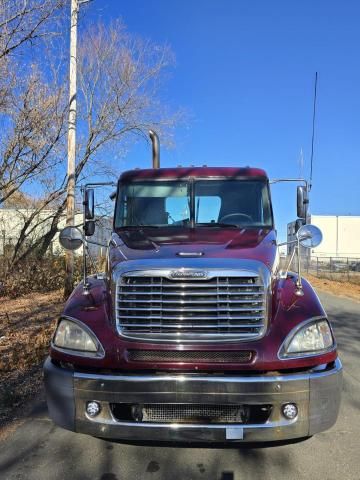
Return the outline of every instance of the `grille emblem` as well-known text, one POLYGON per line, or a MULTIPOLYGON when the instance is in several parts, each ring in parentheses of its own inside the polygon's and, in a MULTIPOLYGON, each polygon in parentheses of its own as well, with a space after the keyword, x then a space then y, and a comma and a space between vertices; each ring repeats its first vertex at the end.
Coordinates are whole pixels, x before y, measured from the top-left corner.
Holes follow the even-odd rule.
POLYGON ((199 279, 203 280, 208 278, 208 272, 199 270, 200 271, 190 270, 174 270, 170 272, 169 277, 173 279, 199 279))

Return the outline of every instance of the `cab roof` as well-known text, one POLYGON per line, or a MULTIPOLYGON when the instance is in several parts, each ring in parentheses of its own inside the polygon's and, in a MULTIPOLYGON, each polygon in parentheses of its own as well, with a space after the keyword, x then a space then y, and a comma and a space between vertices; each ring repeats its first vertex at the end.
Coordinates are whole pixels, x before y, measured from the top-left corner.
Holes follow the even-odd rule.
POLYGON ((179 167, 177 168, 142 169, 137 169, 126 171, 121 175, 119 180, 121 181, 160 179, 172 179, 170 180, 189 178, 189 177, 202 178, 235 178, 254 178, 252 177, 268 179, 266 172, 263 169, 248 167, 179 167))

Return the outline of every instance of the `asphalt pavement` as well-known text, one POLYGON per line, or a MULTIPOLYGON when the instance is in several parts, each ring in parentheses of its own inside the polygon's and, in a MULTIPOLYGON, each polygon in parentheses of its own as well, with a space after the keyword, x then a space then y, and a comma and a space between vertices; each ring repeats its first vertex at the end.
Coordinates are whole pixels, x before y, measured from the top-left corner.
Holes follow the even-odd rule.
POLYGON ((138 445, 123 443, 114 443, 66 431, 57 427, 48 419, 45 405, 42 396, 34 400, 32 412, 0 444, 0 480, 7 480, 153 480, 255 480, 259 479, 294 480, 300 479, 313 480, 360 480, 360 303, 321 292, 320 297, 334 326, 344 370, 344 384, 341 411, 336 425, 331 429, 299 443, 271 446, 260 445, 248 447, 234 445, 225 448, 191 447, 164 445, 138 445))

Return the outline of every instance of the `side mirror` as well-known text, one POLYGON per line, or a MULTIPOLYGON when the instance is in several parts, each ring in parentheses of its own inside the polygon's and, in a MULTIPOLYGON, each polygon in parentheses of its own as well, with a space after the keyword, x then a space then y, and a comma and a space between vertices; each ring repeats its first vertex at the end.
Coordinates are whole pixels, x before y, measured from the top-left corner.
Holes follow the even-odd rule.
POLYGON ((85 215, 85 219, 90 220, 94 219, 94 189, 87 189, 86 191, 85 189, 84 201, 85 215))
POLYGON ((77 227, 69 226, 61 230, 59 236, 59 240, 60 244, 64 249, 73 251, 79 249, 83 244, 83 236, 80 230, 77 227))
POLYGON ((302 218, 306 220, 307 214, 307 207, 309 202, 307 190, 305 186, 298 186, 297 189, 297 214, 298 218, 302 218))
POLYGON ((314 248, 318 246, 322 241, 322 233, 320 229, 314 225, 306 224, 301 227, 298 231, 296 235, 299 241, 300 245, 306 248, 314 248))
POLYGON ((84 227, 84 233, 86 237, 91 236, 94 234, 95 230, 95 221, 93 220, 89 220, 85 222, 84 227))

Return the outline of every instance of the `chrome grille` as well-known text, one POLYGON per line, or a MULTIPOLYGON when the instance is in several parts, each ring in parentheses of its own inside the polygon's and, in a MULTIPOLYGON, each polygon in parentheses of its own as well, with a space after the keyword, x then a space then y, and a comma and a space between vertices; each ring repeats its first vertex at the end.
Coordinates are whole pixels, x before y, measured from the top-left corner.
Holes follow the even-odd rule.
POLYGON ((266 297, 266 287, 257 273, 245 276, 235 272, 231 275, 221 276, 214 275, 209 278, 170 278, 165 275, 156 276, 156 270, 145 275, 138 271, 124 274, 117 285, 117 294, 116 311, 118 328, 123 335, 136 338, 167 340, 198 340, 247 339, 257 338, 265 332, 267 311, 266 297))

